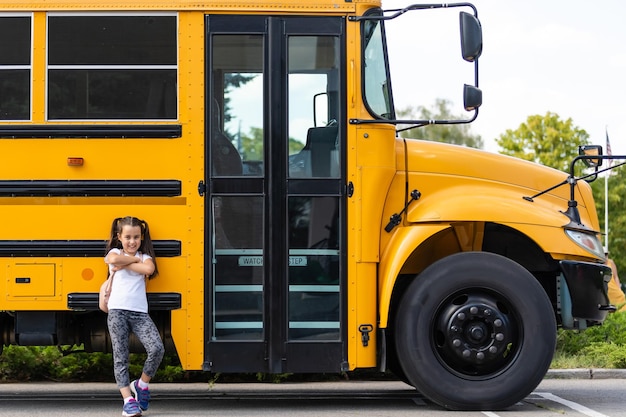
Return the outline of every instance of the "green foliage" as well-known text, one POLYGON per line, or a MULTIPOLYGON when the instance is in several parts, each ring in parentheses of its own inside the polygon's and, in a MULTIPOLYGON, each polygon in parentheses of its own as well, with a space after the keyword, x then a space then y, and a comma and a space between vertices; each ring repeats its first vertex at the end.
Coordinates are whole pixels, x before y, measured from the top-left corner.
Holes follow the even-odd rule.
POLYGON ((552 365, 553 368, 576 368, 585 367, 608 368, 626 368, 626 312, 617 312, 609 315, 602 326, 594 326, 583 331, 559 330, 555 358, 552 365))
POLYGON ((577 369, 585 368, 626 369, 626 347, 622 345, 618 345, 613 343, 593 343, 581 349, 579 353, 570 355, 557 351, 550 367, 559 369, 570 368, 577 369))
MULTIPOLYGON (((0 381, 26 381, 30 380, 75 381, 114 381, 112 355, 99 352, 87 353, 78 348, 62 350, 54 346, 37 347, 33 346, 20 346, 10 345, 5 348, 0 358, 0 381)), ((171 382, 189 380, 191 375, 183 370, 177 355, 166 355, 163 360, 154 378, 155 382, 171 382)), ((141 375, 146 354, 130 354, 130 375, 141 375)))
POLYGON ((12 346, 9 346, 4 349, 2 357, 0 357, 0 379, 4 381, 17 379, 18 380, 26 380, 30 379, 31 375, 40 373, 41 362, 38 358, 38 355, 31 349, 23 349, 12 346))
POLYGON ((50 364, 49 371, 49 378, 58 381, 80 381, 89 378, 92 380, 106 380, 112 377, 112 358, 110 354, 93 354, 80 351, 63 355, 60 350, 54 347, 39 348, 49 353, 50 364))
MULTIPOLYGON (((538 115, 532 115, 528 117, 526 122, 521 124, 516 130, 507 129, 505 133, 495 140, 501 149, 501 153, 538 163, 568 172, 571 162, 578 154, 578 146, 589 144, 589 136, 586 131, 574 125, 571 117, 564 121, 555 113, 547 112, 544 116, 538 115)), ((576 170, 577 176, 583 170, 581 163, 576 170)))
POLYGON ((291 373, 269 374, 263 373, 256 373, 256 378, 258 382, 265 382, 280 383, 285 381, 289 379, 293 374, 291 373))
POLYGON ((208 384, 210 389, 214 388, 214 386, 217 382, 221 375, 222 374, 218 372, 209 376, 208 384))
MULTIPOLYGON (((264 161, 263 146, 264 141, 263 137, 264 133, 262 128, 256 127, 251 127, 248 134, 242 132, 235 134, 228 133, 228 137, 235 138, 230 141, 236 147, 244 161, 264 161)), ((288 145, 290 154, 294 154, 301 150, 305 144, 293 138, 289 138, 289 142, 288 145)))
POLYGON ((7 381, 45 380, 62 381, 78 381, 87 378, 91 380, 104 380, 112 378, 112 362, 111 355, 101 354, 92 354, 78 351, 74 353, 65 354, 58 348, 54 346, 39 347, 33 346, 16 346, 12 345, 5 348, 0 358, 0 380, 7 381))
MULTIPOLYGON (((47 380, 61 382, 93 381, 114 382, 112 355, 99 352, 89 353, 82 351, 80 347, 66 347, 62 350, 54 346, 39 347, 10 345, 5 347, 0 357, 0 382, 15 382, 47 380)), ((293 374, 289 373, 273 374, 266 373, 214 374, 198 371, 183 371, 177 355, 166 354, 153 380, 155 382, 187 382, 191 381, 208 382, 210 388, 218 381, 227 383, 238 382, 261 382, 279 383, 287 381, 325 381, 343 379, 380 379, 382 374, 373 370, 361 370, 338 374, 293 374)), ((130 369, 131 377, 140 375, 146 354, 130 354, 130 369)))
POLYGON ((261 161, 264 159, 263 152, 263 129, 256 127, 250 127, 250 135, 242 134, 237 142, 239 143, 234 143, 240 153, 243 160, 250 161, 261 161))
MULTIPOLYGON (((418 129, 413 129, 400 132, 400 136, 406 138, 416 138, 433 141, 461 145, 481 149, 483 148, 483 141, 480 135, 474 135, 469 132, 471 128, 469 124, 439 124, 425 126, 418 129)), ((433 111, 422 106, 414 107, 409 107, 397 111, 397 116, 399 119, 428 120, 445 120, 462 119, 465 117, 451 114, 450 108, 452 104, 449 100, 441 99, 436 99, 433 111)), ((399 126, 400 128, 409 126, 399 126)))
POLYGON ((595 359, 595 368, 617 368, 619 369, 626 368, 626 346, 622 345, 617 345, 613 343, 595 343, 590 345, 583 350, 583 354, 588 357, 595 359))

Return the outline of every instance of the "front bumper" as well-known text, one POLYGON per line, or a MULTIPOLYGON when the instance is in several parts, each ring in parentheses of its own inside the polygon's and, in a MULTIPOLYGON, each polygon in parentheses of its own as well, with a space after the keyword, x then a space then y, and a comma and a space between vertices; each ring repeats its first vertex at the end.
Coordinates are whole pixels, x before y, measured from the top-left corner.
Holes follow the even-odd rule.
POLYGON ((611 270, 607 265, 573 261, 559 261, 564 279, 560 286, 560 309, 563 328, 584 328, 590 325, 602 323, 610 311, 615 311, 615 307, 609 303, 607 288, 608 283, 611 278, 611 270))

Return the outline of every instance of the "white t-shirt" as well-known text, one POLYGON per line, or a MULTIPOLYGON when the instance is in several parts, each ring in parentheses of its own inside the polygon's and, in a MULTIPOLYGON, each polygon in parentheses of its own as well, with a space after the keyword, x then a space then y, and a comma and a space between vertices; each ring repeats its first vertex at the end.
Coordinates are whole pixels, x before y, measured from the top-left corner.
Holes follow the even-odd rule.
MULTIPOLYGON (((116 271, 113 279, 113 283, 108 305, 109 310, 116 309, 148 313, 148 306, 146 292, 146 280, 145 275, 137 273, 126 268, 116 271)), ((137 252, 136 256, 143 262, 147 259, 152 259, 151 256, 137 252)), ((121 254, 122 250, 114 248, 109 253, 121 254)), ((113 265, 109 265, 109 273, 113 269, 113 265)), ((132 255, 124 254, 127 257, 132 255)))

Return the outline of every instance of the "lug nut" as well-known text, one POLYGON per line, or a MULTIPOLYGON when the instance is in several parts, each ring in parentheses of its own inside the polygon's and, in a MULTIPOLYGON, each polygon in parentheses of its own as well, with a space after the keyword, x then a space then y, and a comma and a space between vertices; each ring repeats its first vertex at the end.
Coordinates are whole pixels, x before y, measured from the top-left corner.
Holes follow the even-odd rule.
POLYGON ((481 339, 484 335, 484 333, 482 329, 478 327, 474 327, 470 332, 471 337, 477 340, 481 339))

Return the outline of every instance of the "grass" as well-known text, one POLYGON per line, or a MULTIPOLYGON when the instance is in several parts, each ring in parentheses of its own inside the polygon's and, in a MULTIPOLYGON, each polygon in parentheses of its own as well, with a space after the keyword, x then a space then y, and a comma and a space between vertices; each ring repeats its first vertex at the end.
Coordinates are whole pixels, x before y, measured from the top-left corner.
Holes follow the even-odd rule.
POLYGON ((556 369, 561 368, 603 368, 622 369, 626 368, 626 312, 617 312, 609 315, 602 326, 591 327, 584 331, 571 331, 558 330, 557 347, 551 367, 556 369))

